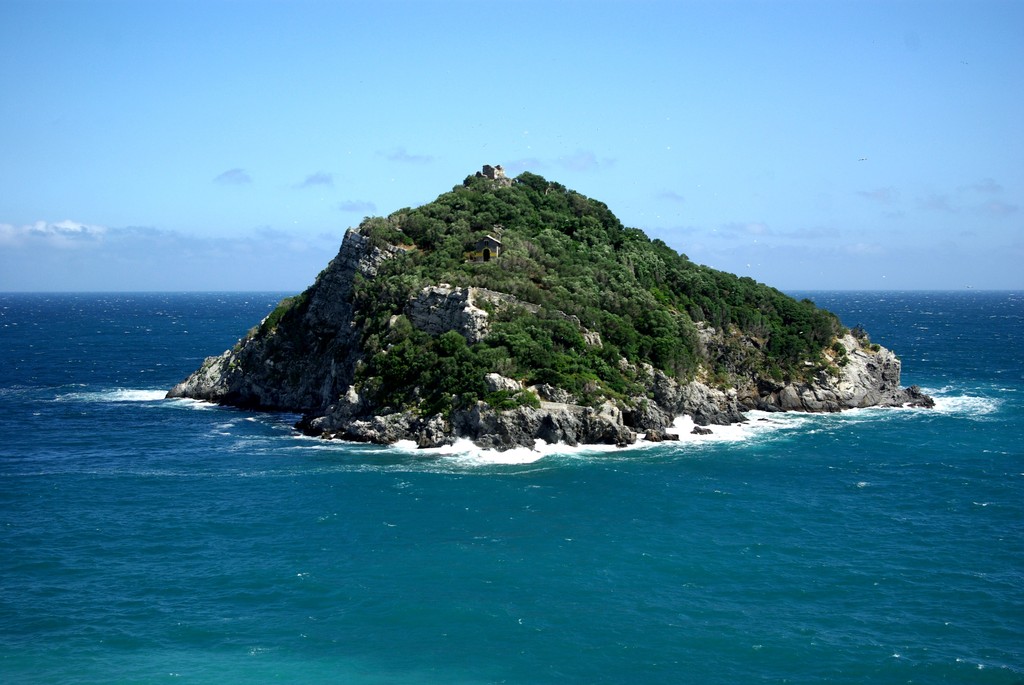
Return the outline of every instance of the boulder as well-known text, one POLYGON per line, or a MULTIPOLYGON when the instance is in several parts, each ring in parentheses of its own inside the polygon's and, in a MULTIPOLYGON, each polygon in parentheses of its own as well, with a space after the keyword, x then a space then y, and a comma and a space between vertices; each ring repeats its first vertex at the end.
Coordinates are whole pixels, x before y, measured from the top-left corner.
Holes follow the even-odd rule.
POLYGON ((669 432, 662 428, 653 428, 645 434, 645 440, 649 442, 678 441, 679 437, 677 434, 669 432))
POLYGON ((488 392, 492 392, 505 391, 511 393, 519 392, 522 388, 522 384, 518 381, 501 375, 496 373, 487 373, 484 378, 485 386, 488 392))

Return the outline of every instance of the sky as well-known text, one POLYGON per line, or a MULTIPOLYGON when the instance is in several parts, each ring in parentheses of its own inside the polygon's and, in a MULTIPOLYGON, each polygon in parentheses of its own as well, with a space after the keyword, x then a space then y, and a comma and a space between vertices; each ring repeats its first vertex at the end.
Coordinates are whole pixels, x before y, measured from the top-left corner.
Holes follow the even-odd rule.
POLYGON ((363 219, 430 202, 485 164, 502 164, 511 175, 529 170, 607 204, 625 225, 641 229, 697 262, 788 290, 1024 288, 1024 1, 757 1, 381 0, 377 2, 178 0, 0 0, 0 291, 301 291, 337 252, 345 231, 363 219))

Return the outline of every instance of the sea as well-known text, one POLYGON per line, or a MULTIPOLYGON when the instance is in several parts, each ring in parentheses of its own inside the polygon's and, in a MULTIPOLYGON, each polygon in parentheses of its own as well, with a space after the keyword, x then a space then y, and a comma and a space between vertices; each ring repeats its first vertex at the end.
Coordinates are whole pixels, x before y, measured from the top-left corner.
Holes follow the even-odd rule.
POLYGON ((349 444, 300 436, 292 414, 256 413, 164 396, 204 360, 230 347, 287 293, 0 294, 0 683, 241 683, 446 684, 1024 683, 1024 292, 799 292, 901 355, 904 385, 918 384, 937 399, 935 409, 866 409, 826 415, 750 413, 749 422, 666 443, 621 449, 552 447, 496 453, 461 444, 440 450, 349 444))

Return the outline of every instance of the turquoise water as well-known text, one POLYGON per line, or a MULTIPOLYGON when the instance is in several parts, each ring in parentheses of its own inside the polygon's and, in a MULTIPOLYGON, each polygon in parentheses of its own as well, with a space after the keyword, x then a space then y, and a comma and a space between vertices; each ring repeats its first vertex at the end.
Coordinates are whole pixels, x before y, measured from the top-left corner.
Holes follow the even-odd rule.
POLYGON ((490 455, 459 449, 441 453, 325 442, 297 436, 290 427, 296 416, 256 414, 161 397, 208 355, 221 352, 271 309, 282 294, 0 295, 0 682, 30 683, 566 683, 1021 683, 1024 675, 1024 293, 803 293, 902 355, 905 383, 919 383, 939 399, 936 410, 861 410, 840 415, 752 415, 750 424, 679 444, 633 449, 490 455))

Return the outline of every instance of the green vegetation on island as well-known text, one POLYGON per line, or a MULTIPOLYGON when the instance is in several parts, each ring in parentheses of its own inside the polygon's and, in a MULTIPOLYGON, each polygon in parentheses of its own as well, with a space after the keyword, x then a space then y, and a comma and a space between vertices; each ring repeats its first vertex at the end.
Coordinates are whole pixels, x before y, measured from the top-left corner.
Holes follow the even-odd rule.
MULTIPOLYGON (((697 379, 723 388, 766 378, 786 383, 813 377, 840 356, 831 346, 843 327, 834 315, 753 280, 695 264, 660 240, 651 240, 640 230, 623 226, 606 205, 529 172, 510 180, 473 176, 423 207, 400 209, 387 217, 365 218, 358 231, 378 246, 402 245, 401 255, 383 262, 374 278, 355 277, 353 310, 364 356, 355 373, 359 392, 375 406, 424 415, 445 414, 483 400, 498 410, 538 402, 533 392, 489 389, 484 377, 490 372, 521 381, 523 387, 546 384, 569 391, 578 403, 596 405, 607 399, 622 400, 644 394, 639 372, 646 363, 681 381, 697 379), (434 337, 416 328, 402 312, 423 287, 440 283, 512 294, 523 306, 492 307, 487 301, 477 304, 490 312, 488 336, 473 344, 453 330, 434 337), (482 260, 476 247, 482 239, 500 243, 500 250, 482 260), (716 333, 715 355, 702 354, 701 336, 712 333, 716 333), (600 337, 600 344, 588 344, 587 334, 600 337)), ((259 335, 302 315, 310 298, 300 295, 282 303, 259 327, 259 335)))

